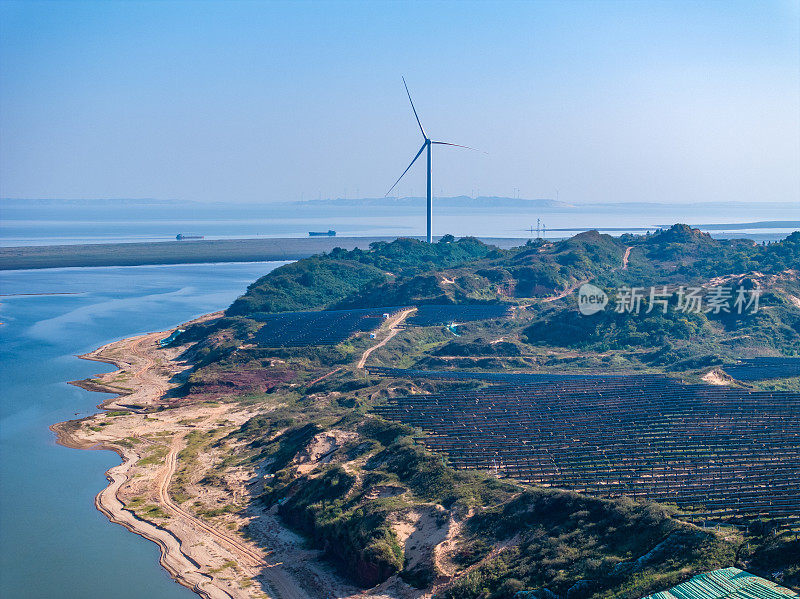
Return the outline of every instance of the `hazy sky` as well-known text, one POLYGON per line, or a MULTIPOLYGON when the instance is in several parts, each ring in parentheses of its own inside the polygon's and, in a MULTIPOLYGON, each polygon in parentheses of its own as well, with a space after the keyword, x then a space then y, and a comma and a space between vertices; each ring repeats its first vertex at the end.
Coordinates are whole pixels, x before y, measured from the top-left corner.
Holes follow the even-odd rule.
MULTIPOLYGON (((275 201, 344 196, 382 196, 417 151, 422 142, 401 83, 405 74, 425 128, 433 138, 479 147, 489 155, 448 148, 434 148, 434 188, 437 195, 484 194, 554 197, 558 188, 562 201, 800 201, 800 1, 680 1, 476 3, 222 2, 3 2, 0 7, 0 194, 4 197, 146 197, 209 201, 275 201)), ((420 160, 398 189, 401 195, 424 193, 424 168, 420 160)))

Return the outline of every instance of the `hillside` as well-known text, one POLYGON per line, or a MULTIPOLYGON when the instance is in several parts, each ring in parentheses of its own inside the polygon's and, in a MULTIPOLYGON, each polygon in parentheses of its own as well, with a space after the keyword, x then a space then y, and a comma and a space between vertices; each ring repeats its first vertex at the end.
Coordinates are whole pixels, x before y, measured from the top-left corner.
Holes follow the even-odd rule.
MULTIPOLYGON (((343 579, 390 597, 434 596, 448 599, 546 597, 639 597, 672 586, 699 572, 737 564, 769 577, 779 571, 784 584, 800 586, 796 557, 800 544, 775 518, 722 518, 719 531, 692 523, 691 509, 623 497, 603 498, 493 476, 499 466, 481 471, 456 469, 450 455, 427 449, 423 432, 377 415, 376 408, 399 396, 485 388, 488 381, 370 375, 355 365, 368 349, 369 364, 443 372, 542 373, 667 373, 697 383, 715 366, 758 355, 788 356, 800 354, 800 293, 795 265, 800 262, 800 233, 771 246, 715 240, 682 224, 648 236, 611 237, 590 231, 558 243, 535 242, 505 251, 474 240, 446 237, 432 245, 408 239, 375 244, 368 250, 337 250, 278 268, 254 283, 221 317, 188 326, 177 342, 192 365, 166 402, 165 409, 204 405, 227 406, 250 415, 238 426, 222 420, 218 429, 194 437, 193 451, 220 457, 209 462, 194 461, 180 492, 184 505, 220 527, 242 525, 237 518, 249 517, 243 533, 267 550, 275 549, 260 531, 272 514, 321 550, 343 579), (751 313, 651 311, 647 296, 639 313, 617 312, 615 290, 624 285, 699 286, 705 293, 722 284, 762 288, 760 310, 751 313), (587 280, 609 292, 609 308, 589 317, 578 313, 572 291, 587 280), (350 326, 339 343, 309 344, 305 321, 321 326, 350 326), (209 502, 207 495, 243 484, 247 494, 236 503, 209 502), (273 315, 300 311, 328 312, 331 319, 282 318, 273 315), (495 304, 510 308, 485 317, 465 309, 495 304), (263 336, 260 329, 287 322, 280 335, 263 336), (402 307, 433 308, 425 321, 402 307), (351 310, 373 307, 353 326, 351 310)), ((788 379, 781 384, 792 390, 797 382, 788 379)))
POLYGON ((555 244, 536 241, 512 250, 499 250, 470 238, 455 240, 450 236, 432 245, 409 239, 373 244, 371 250, 338 250, 279 268, 254 283, 228 310, 226 315, 247 318, 265 312, 434 304, 466 304, 507 303, 525 308, 518 320, 529 321, 529 326, 519 329, 519 341, 533 345, 595 350, 649 350, 649 356, 640 355, 643 365, 674 369, 675 361, 693 361, 698 366, 766 353, 800 352, 800 320, 795 309, 800 298, 796 267, 800 262, 800 232, 779 243, 763 246, 740 240, 720 241, 682 224, 650 235, 615 238, 589 231, 555 244), (682 286, 724 286, 763 289, 757 314, 719 313, 683 313, 676 311, 677 287, 682 286), (617 313, 614 293, 624 287, 659 288, 667 284, 672 292, 669 314, 653 309, 645 296, 639 314, 617 313), (539 301, 558 297, 588 281, 605 289, 611 298, 608 309, 588 320, 575 311, 569 301, 539 301), (623 268, 626 250, 629 257, 623 268))

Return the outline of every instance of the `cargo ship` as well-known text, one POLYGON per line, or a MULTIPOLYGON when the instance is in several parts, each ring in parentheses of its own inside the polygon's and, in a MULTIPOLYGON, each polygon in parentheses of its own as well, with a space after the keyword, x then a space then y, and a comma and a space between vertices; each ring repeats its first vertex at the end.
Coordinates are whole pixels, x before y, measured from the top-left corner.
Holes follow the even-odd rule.
POLYGON ((336 231, 334 230, 329 230, 326 232, 319 232, 313 231, 309 232, 309 236, 314 237, 323 236, 327 236, 331 237, 336 236, 336 231))
POLYGON ((191 240, 204 239, 204 236, 200 235, 190 234, 178 234, 175 239, 179 241, 184 240, 191 240))

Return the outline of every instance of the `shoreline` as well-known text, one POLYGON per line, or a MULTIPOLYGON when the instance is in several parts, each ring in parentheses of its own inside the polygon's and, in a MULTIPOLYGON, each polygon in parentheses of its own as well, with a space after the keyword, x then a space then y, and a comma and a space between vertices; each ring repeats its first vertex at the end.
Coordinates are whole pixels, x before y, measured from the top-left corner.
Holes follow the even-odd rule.
MULTIPOLYGON (((136 266, 245 262, 291 261, 330 251, 337 247, 347 250, 359 249, 367 250, 372 242, 393 242, 398 236, 379 237, 334 237, 235 239, 90 244, 0 247, 0 271, 78 267, 136 266)), ((482 237, 480 241, 503 248, 508 248, 526 244, 530 237, 508 238, 482 237)))
MULTIPOLYGON (((156 544, 160 551, 159 563, 175 581, 206 599, 247 599, 264 596, 261 585, 251 583, 255 578, 288 599, 310 599, 301 591, 294 592, 291 579, 278 567, 268 567, 262 548, 235 534, 221 531, 181 508, 170 497, 169 486, 188 428, 179 424, 185 416, 210 419, 232 416, 233 406, 221 405, 213 408, 191 405, 154 411, 165 391, 175 384, 172 378, 191 369, 191 363, 178 361, 183 348, 159 348, 156 342, 171 332, 165 331, 131 337, 108 343, 78 358, 115 365, 117 370, 70 383, 87 390, 114 394, 97 405, 99 412, 84 418, 54 423, 50 427, 59 445, 79 450, 110 450, 120 456, 121 463, 108 469, 105 474, 109 483, 94 498, 95 507, 111 521, 156 544), (157 468, 142 468, 142 462, 156 442, 151 439, 162 440, 171 433, 170 452, 157 468), (130 498, 132 485, 136 485, 138 493, 147 493, 147 500, 158 507, 152 520, 137 515, 137 503, 130 498), (147 414, 160 415, 171 412, 171 418, 167 424, 147 414), (131 388, 122 388, 115 384, 122 376, 129 380, 131 388), (137 409, 127 405, 126 399, 136 399, 137 409), (237 564, 236 569, 225 566, 232 563, 237 564), (231 579, 231 570, 239 575, 231 579)), ((196 322, 220 316, 220 311, 189 321, 196 322)), ((236 420, 241 421, 249 414, 242 412, 236 420)))
MULTIPOLYGON (((73 449, 84 450, 105 450, 114 452, 120 457, 121 463, 108 469, 105 474, 109 484, 94 497, 94 507, 112 522, 156 544, 160 549, 159 563, 175 582, 189 589, 205 599, 232 598, 227 592, 204 588, 212 579, 208 577, 198 578, 187 574, 187 567, 199 569, 201 565, 181 551, 181 539, 167 529, 140 518, 133 512, 127 509, 119 496, 119 489, 128 479, 128 472, 140 457, 134 452, 126 450, 114 442, 92 443, 80 437, 74 424, 82 422, 97 415, 86 418, 53 423, 49 428, 55 435, 56 444, 73 449)), ((113 393, 114 397, 108 398, 96 406, 101 413, 110 410, 111 404, 131 393, 92 379, 70 381, 68 383, 92 392, 113 393)), ((106 344, 88 353, 76 356, 81 359, 110 364, 117 367, 116 371, 104 374, 112 375, 123 371, 127 364, 122 360, 103 355, 104 350, 117 344, 134 340, 137 336, 106 344)), ((148 334, 143 337, 167 335, 168 331, 148 334)), ((200 318, 212 317, 221 313, 213 313, 200 318)))

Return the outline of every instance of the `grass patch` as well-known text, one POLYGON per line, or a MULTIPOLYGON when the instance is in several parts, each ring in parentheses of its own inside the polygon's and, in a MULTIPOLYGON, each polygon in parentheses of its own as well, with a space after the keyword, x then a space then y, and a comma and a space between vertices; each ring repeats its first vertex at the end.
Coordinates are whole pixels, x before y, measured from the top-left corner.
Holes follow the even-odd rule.
POLYGON ((140 517, 151 519, 169 519, 170 515, 163 510, 160 506, 153 504, 149 504, 151 505, 146 505, 136 512, 140 517))
POLYGON ((228 560, 218 567, 208 571, 209 574, 216 574, 230 568, 231 569, 238 569, 238 563, 233 560, 228 560))
POLYGON ((227 514, 236 513, 242 507, 234 504, 229 504, 222 506, 208 509, 199 507, 195 510, 198 515, 205 518, 213 518, 227 514))
POLYGON ((156 445, 148 453, 148 455, 137 462, 137 466, 146 466, 163 464, 165 458, 168 453, 168 449, 167 446, 161 445, 156 445))
POLYGON ((145 502, 145 498, 140 496, 132 498, 127 502, 126 507, 134 510, 142 506, 145 502))
POLYGON ((116 410, 112 411, 106 412, 106 416, 110 417, 114 417, 125 416, 130 415, 132 412, 125 410, 116 410))

